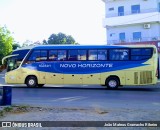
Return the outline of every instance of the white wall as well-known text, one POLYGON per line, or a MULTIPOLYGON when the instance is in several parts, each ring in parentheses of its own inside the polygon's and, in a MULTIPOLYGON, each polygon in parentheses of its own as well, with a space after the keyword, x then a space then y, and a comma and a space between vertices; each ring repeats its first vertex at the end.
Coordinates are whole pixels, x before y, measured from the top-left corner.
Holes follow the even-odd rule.
POLYGON ((104 27, 109 26, 113 26, 126 25, 133 24, 144 23, 153 22, 157 22, 159 21, 160 23, 160 13, 158 12, 153 12, 151 13, 146 13, 140 14, 130 15, 118 17, 114 17, 106 18, 103 20, 103 25, 104 27))
POLYGON ((107 5, 105 5, 106 9, 105 10, 107 16, 107 14, 109 15, 114 14, 118 14, 118 7, 120 6, 124 6, 124 12, 131 12, 131 6, 134 5, 140 5, 140 9, 143 10, 151 9, 154 8, 158 8, 157 0, 146 0, 148 1, 140 0, 117 0, 115 1, 108 2, 104 3, 107 5), (107 10, 110 8, 114 7, 114 10, 112 11, 107 10))
POLYGON ((151 28, 149 29, 145 29, 143 28, 143 24, 132 25, 128 26, 124 26, 112 27, 107 29, 107 40, 116 40, 114 41, 119 40, 119 33, 125 32, 125 34, 126 40, 130 40, 128 39, 132 40, 133 36, 133 32, 141 32, 142 38, 142 39, 147 40, 149 40, 154 37, 160 37, 160 23, 151 23, 151 28), (110 38, 110 34, 115 34, 111 37, 110 38))

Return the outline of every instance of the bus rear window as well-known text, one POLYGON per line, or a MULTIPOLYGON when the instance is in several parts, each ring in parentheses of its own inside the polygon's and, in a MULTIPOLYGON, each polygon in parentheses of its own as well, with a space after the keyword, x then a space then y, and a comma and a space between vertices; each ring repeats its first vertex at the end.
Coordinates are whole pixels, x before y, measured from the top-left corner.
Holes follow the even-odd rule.
POLYGON ((152 50, 154 49, 148 48, 140 48, 142 49, 138 48, 140 49, 131 49, 131 55, 152 55, 152 50))
POLYGON ((131 49, 131 60, 144 60, 148 59, 152 56, 153 52, 153 49, 149 48, 137 48, 135 49, 131 49))

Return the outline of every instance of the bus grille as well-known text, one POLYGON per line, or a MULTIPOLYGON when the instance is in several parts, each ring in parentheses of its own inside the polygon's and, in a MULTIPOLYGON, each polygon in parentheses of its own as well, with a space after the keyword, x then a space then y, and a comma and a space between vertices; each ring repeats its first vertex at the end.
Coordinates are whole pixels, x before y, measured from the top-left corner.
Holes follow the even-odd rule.
POLYGON ((140 72, 140 84, 145 84, 152 83, 152 71, 144 71, 140 72))
POLYGON ((135 72, 134 75, 134 84, 138 84, 138 72, 135 72))

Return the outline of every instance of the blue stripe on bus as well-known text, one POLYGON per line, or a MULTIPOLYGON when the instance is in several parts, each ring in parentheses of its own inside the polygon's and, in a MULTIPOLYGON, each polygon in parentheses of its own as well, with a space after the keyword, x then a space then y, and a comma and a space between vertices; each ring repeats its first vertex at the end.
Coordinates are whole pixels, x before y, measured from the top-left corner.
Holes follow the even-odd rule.
POLYGON ((61 49, 61 50, 65 49, 63 50, 68 49, 105 49, 109 48, 107 49, 118 48, 129 48, 125 46, 115 46, 117 45, 113 46, 97 45, 92 46, 94 45, 91 46, 87 45, 70 45, 66 46, 62 45, 64 46, 58 45, 59 46, 54 45, 56 46, 48 45, 46 46, 40 46, 34 47, 35 50, 40 49, 40 50, 47 49, 61 49))
POLYGON ((137 67, 145 66, 149 64, 144 64, 143 65, 144 61, 135 61, 137 62, 130 61, 126 62, 122 61, 116 62, 118 61, 108 62, 104 61, 98 62, 100 61, 86 62, 76 62, 68 61, 70 62, 64 61, 60 62, 42 62, 44 63, 39 62, 30 64, 27 64, 22 66, 23 68, 27 68, 33 70, 35 70, 43 72, 55 73, 72 74, 88 74, 99 73, 115 71, 129 69, 137 67))

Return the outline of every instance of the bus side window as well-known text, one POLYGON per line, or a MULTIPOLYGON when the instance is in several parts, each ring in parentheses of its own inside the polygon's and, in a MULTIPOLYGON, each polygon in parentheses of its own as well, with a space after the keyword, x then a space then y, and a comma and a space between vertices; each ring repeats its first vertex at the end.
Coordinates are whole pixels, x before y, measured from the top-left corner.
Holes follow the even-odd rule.
POLYGON ((98 50, 98 60, 107 60, 107 50, 98 50))
POLYGON ((40 57, 41 62, 42 61, 46 61, 47 59, 47 51, 46 50, 42 50, 40 54, 41 54, 40 57))
POLYGON ((78 50, 78 60, 87 60, 87 51, 85 50, 78 50))
POLYGON ((97 50, 89 50, 89 55, 88 59, 91 60, 97 60, 97 50))
POLYGON ((61 61, 65 61, 66 59, 66 50, 58 50, 58 60, 61 61))
POLYGON ((56 61, 58 60, 58 56, 57 52, 58 54, 57 50, 50 50, 49 53, 49 60, 56 61))
POLYGON ((135 49, 131 49, 131 60, 145 60, 151 58, 151 57, 153 53, 153 49, 149 48, 137 48, 135 49))
POLYGON ((113 49, 109 51, 109 59, 112 60, 121 60, 122 61, 129 60, 129 50, 127 49, 113 49))
POLYGON ((78 50, 69 50, 68 53, 68 60, 71 61, 77 61, 78 50))
POLYGON ((33 51, 29 58, 28 57, 27 63, 30 63, 40 61, 40 51, 38 50, 39 51, 35 51, 37 50, 33 51))

